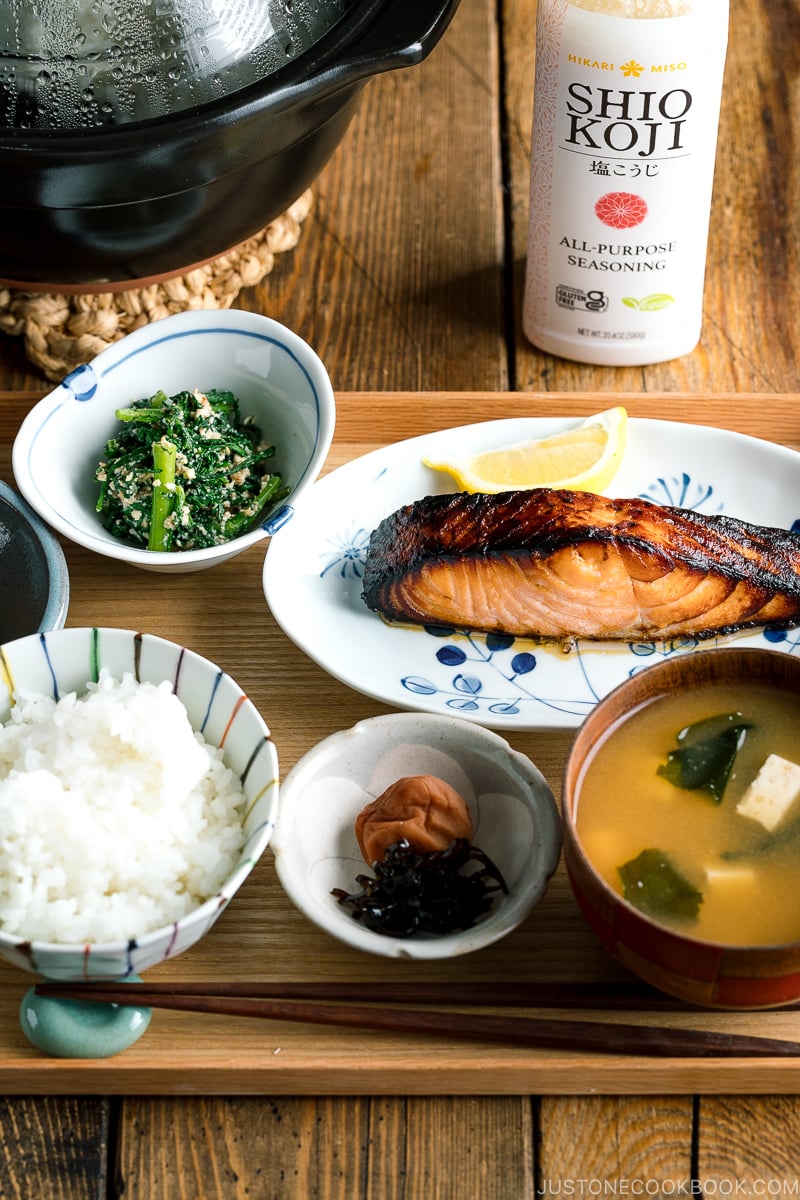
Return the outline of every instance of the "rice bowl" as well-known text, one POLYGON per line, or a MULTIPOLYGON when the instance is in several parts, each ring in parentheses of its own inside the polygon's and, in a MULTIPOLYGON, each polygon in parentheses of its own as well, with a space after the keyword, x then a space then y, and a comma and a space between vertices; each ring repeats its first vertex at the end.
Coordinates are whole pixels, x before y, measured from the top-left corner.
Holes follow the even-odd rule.
POLYGON ((66 629, 0 646, 0 933, 0 957, 50 978, 120 978, 186 950, 212 926, 269 844, 277 811, 278 759, 268 729, 250 701, 226 673, 189 650, 153 636, 112 629, 66 629))

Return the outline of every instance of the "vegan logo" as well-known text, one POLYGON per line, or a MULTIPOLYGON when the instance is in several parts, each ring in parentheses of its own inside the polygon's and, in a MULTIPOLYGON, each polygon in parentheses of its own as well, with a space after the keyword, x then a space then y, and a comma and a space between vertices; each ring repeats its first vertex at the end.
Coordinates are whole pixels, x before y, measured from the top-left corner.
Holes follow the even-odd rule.
POLYGON ((674 297, 665 293, 656 293, 646 296, 640 300, 630 297, 623 298, 622 303, 626 306, 640 312, 649 312, 661 310, 674 302, 674 297))

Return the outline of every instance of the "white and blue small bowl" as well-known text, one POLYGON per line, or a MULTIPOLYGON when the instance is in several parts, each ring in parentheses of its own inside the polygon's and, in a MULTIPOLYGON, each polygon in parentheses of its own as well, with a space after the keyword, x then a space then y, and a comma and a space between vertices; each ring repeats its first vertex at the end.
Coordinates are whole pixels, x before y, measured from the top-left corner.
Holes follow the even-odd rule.
POLYGON ((65 622, 68 609, 70 592, 69 575, 64 553, 58 540, 25 500, 6 484, 0 480, 0 643, 35 633, 61 628, 65 622))
POLYGON ((335 400, 329 376, 319 357, 302 338, 276 321, 261 315, 233 309, 190 311, 161 319, 133 332, 106 348, 89 364, 77 368, 30 410, 14 441, 12 462, 17 486, 43 520, 71 540, 95 552, 151 571, 190 572, 220 563, 276 532, 290 517, 301 494, 318 476, 329 450, 335 426, 335 400), (104 529, 96 512, 97 488, 94 474, 108 438, 120 427, 114 411, 161 390, 169 394, 195 389, 230 389, 239 400, 242 414, 253 416, 265 439, 277 447, 273 465, 290 492, 259 526, 219 546, 188 551, 158 552, 129 545, 104 529))
POLYGON ((178 921, 135 937, 107 943, 73 944, 28 941, 0 930, 0 958, 26 971, 54 980, 124 980, 191 948, 211 929, 264 853, 271 838, 278 812, 278 756, 267 724, 233 679, 215 664, 188 649, 159 637, 116 628, 69 628, 27 637, 0 646, 0 724, 8 720, 15 691, 43 694, 57 699, 70 692, 85 693, 88 683, 97 680, 103 667, 117 680, 129 673, 137 680, 157 684, 168 681, 186 709, 192 726, 211 744, 223 748, 226 764, 241 781, 247 801, 244 823, 245 841, 234 868, 216 893, 178 921))
POLYGON ((544 894, 561 856, 561 823, 553 794, 539 768, 498 734, 462 718, 418 713, 394 713, 367 719, 320 742, 297 763, 282 782, 280 814, 271 846, 280 883, 297 908, 325 932, 360 951, 387 957, 423 960, 446 959, 477 951, 506 936, 527 918, 544 894), (492 907, 472 928, 447 934, 398 938, 373 931, 356 921, 332 893, 334 889, 357 893, 356 875, 372 873, 359 852, 354 822, 361 809, 401 776, 432 774, 450 784, 465 799, 473 819, 474 845, 490 857, 504 878, 508 892, 496 895, 492 907))

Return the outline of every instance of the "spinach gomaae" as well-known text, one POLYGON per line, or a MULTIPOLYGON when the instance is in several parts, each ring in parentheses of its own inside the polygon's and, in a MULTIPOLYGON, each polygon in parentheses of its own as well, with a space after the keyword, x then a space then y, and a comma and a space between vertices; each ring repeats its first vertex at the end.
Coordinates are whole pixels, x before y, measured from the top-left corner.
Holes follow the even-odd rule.
POLYGON ((657 768, 657 773, 680 789, 700 791, 715 803, 720 803, 738 752, 751 725, 744 720, 741 713, 725 713, 704 719, 681 730, 677 735, 678 747, 668 753, 666 762, 657 768))
POLYGON ((228 541, 254 526, 270 505, 287 494, 279 474, 269 472, 268 462, 275 454, 275 446, 266 444, 252 419, 241 417, 238 400, 230 391, 211 390, 205 393, 195 390, 168 396, 162 391, 115 412, 122 427, 106 444, 105 454, 94 475, 100 487, 96 508, 104 527, 119 538, 155 551, 179 551, 215 546, 228 541))
POLYGON ((703 899, 702 893, 690 883, 674 865, 667 854, 656 848, 644 849, 637 857, 617 868, 622 881, 624 898, 646 914, 657 918, 696 919, 703 899))

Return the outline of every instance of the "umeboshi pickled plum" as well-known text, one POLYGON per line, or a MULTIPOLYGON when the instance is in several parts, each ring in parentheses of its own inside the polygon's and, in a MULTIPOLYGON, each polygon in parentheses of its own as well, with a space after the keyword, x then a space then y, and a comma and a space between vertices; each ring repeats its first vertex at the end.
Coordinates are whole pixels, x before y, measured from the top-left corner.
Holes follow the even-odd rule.
POLYGON ((456 790, 439 778, 431 775, 401 777, 360 812, 355 823, 356 836, 365 861, 370 865, 381 862, 388 847, 404 838, 419 853, 444 850, 456 839, 472 840, 473 824, 466 802, 456 790))

